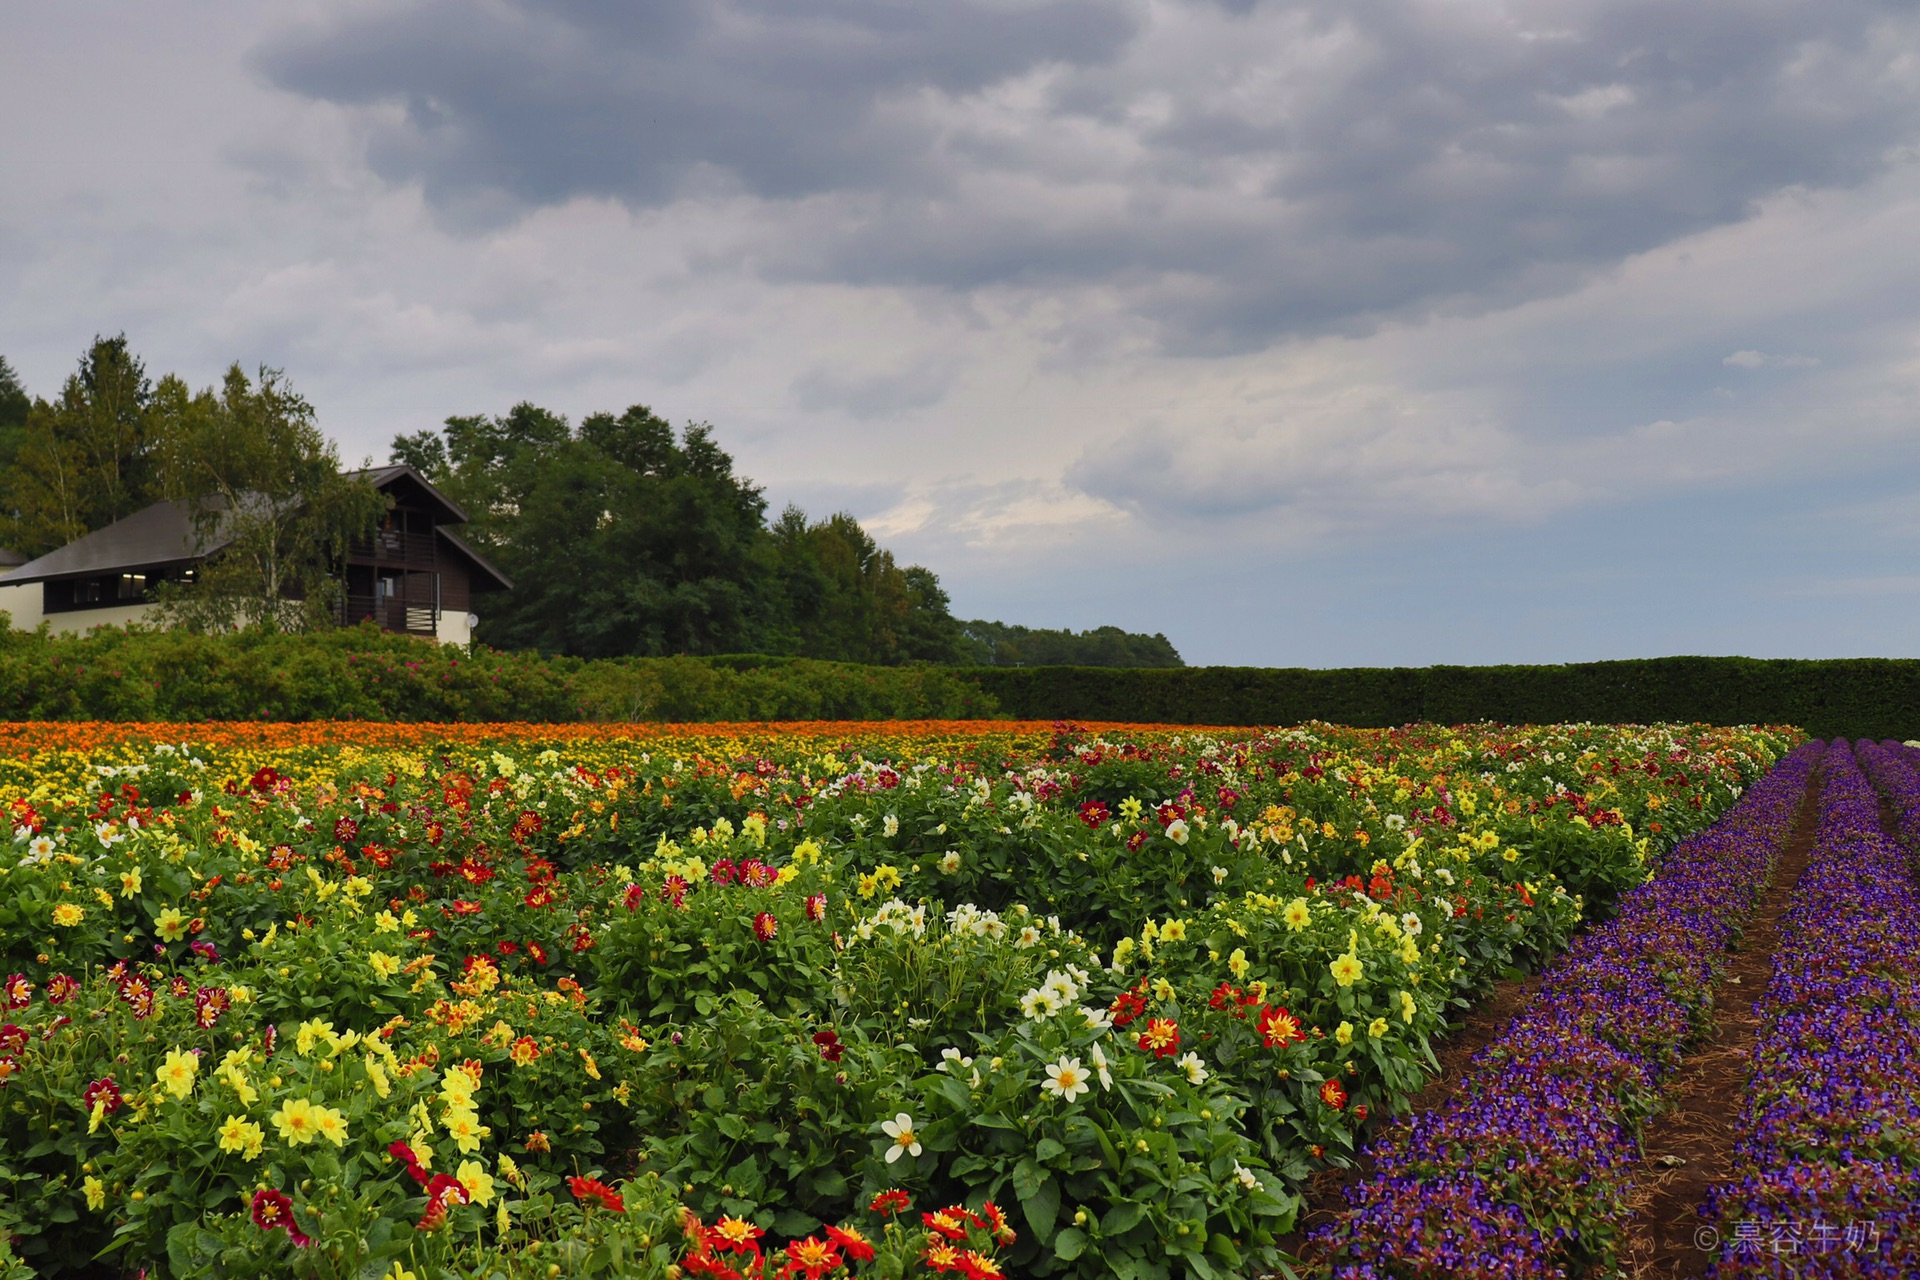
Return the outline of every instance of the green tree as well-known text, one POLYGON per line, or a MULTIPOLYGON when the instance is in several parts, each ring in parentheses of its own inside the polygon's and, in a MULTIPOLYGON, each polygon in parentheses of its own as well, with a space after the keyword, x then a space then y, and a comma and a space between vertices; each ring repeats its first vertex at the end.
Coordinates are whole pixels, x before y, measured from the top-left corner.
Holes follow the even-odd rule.
POLYGON ((133 513, 154 501, 158 490, 152 456, 150 414, 153 386, 124 336, 96 338, 54 402, 34 401, 28 410, 12 465, 5 471, 4 541, 12 548, 31 555, 44 553, 133 513))
POLYGON ((701 654, 752 649, 764 630, 768 565, 763 544, 764 499, 752 483, 734 474, 733 461, 702 424, 678 432, 644 406, 588 416, 575 431, 563 416, 524 402, 500 416, 449 417, 441 434, 420 433, 395 439, 392 458, 420 467, 473 517, 467 535, 520 584, 483 619, 479 637, 491 645, 587 656, 701 654))
MULTIPOLYGON (((9 362, 0 355, 0 477, 11 477, 15 472, 17 458, 26 439, 26 425, 32 406, 32 402, 9 362)), ((13 533, 12 523, 19 515, 14 505, 13 486, 4 479, 0 479, 0 537, 10 537, 13 533)))
POLYGON ((1109 625, 1078 633, 1068 629, 1041 629, 975 619, 962 625, 966 660, 976 665, 1009 667, 1062 665, 1110 667, 1183 667, 1185 662, 1163 634, 1130 633, 1109 625))
POLYGON ((754 653, 807 656, 879 664, 953 661, 965 651, 945 594, 931 570, 902 567, 844 512, 815 523, 791 506, 769 528, 761 489, 735 472, 733 460, 703 423, 676 429, 645 406, 587 416, 575 430, 563 416, 524 402, 500 416, 449 417, 442 431, 398 436, 390 457, 422 471, 474 517, 467 534, 520 585, 481 622, 480 638, 495 646, 586 656, 754 653))
POLYGON ((432 481, 437 483, 444 480, 449 470, 450 462, 446 443, 439 433, 428 428, 415 433, 396 436, 392 444, 390 462, 397 464, 409 465, 432 481))
POLYGON ((161 590, 163 619, 201 632, 253 626, 279 631, 313 630, 335 621, 341 589, 338 566, 349 545, 370 535, 386 508, 386 498, 364 479, 342 474, 336 447, 317 427, 312 406, 292 389, 281 371, 262 367, 253 381, 235 363, 218 386, 194 393, 176 376, 163 379, 154 396, 157 458, 166 496, 189 505, 204 561, 191 584, 166 584, 161 590))
POLYGON ((889 665, 912 661, 951 662, 961 656, 960 631, 936 575, 922 566, 898 567, 892 554, 879 546, 852 515, 842 512, 811 524, 798 508, 789 506, 771 528, 782 603, 781 651, 805 656, 889 665))
POLYGON ((25 437, 26 425, 32 402, 9 362, 0 354, 0 473, 11 467, 25 437))

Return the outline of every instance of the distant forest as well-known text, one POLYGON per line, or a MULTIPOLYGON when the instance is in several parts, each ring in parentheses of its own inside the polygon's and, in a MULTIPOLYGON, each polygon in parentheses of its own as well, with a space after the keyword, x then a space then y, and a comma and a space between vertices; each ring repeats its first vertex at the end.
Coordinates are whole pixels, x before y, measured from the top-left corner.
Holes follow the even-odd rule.
MULTIPOLYGON (((500 415, 450 416, 442 428, 395 437, 390 460, 415 466, 472 518, 461 534, 516 582, 515 590, 487 599, 476 638, 491 647, 584 657, 767 654, 874 664, 1051 665, 1174 667, 1185 664, 1166 638, 1102 627, 1080 633, 955 618, 936 573, 920 565, 901 565, 846 512, 815 519, 791 504, 771 519, 761 488, 739 473, 707 424, 673 425, 643 406, 570 420, 527 402, 500 415)), ((163 497, 155 458, 162 393, 185 384, 170 376, 155 386, 123 336, 96 339, 54 399, 30 396, 0 356, 0 545, 30 556, 44 553, 163 497)))

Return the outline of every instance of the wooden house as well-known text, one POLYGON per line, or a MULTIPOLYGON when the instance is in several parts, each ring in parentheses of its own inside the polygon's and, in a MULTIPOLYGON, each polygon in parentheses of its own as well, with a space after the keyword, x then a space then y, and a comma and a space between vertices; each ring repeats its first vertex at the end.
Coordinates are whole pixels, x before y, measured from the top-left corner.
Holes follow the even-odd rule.
MULTIPOLYGON (((511 589, 511 581, 453 531, 468 518, 462 510, 410 466, 397 465, 356 472, 389 498, 390 508, 373 535, 349 548, 341 566, 345 588, 337 618, 344 626, 370 620, 384 629, 465 646, 477 621, 475 596, 511 589)), ((186 503, 165 500, 0 575, 0 608, 10 612, 13 626, 30 629, 44 620, 56 631, 81 632, 98 625, 123 625, 152 618, 154 588, 165 581, 192 582, 200 563, 223 546, 218 536, 202 541, 186 503)))

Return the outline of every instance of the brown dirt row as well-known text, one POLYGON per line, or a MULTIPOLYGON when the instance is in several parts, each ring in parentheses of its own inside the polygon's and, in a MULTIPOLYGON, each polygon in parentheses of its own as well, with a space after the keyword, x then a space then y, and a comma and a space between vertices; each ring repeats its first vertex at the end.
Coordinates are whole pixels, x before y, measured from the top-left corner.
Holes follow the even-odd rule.
POLYGON ((1715 1252, 1701 1247, 1703 1222, 1697 1211, 1711 1185, 1729 1176, 1735 1124, 1747 1093, 1748 1065, 1759 1023, 1755 1007, 1769 981, 1782 918, 1809 859, 1815 832, 1819 785, 1817 772, 1810 784, 1771 883, 1714 994, 1714 1022, 1709 1034, 1691 1050, 1669 1088, 1670 1107, 1649 1120, 1628 1198, 1635 1214, 1622 1238, 1619 1275, 1636 1280, 1672 1280, 1705 1275, 1715 1252))

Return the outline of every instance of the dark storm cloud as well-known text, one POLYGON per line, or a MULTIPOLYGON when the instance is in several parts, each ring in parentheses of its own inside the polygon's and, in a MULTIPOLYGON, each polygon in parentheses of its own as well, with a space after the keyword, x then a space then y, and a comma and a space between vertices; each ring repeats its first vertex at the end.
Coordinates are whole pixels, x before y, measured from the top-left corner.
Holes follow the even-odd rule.
POLYGON ((501 0, 483 5, 433 0, 285 35, 259 51, 259 65, 279 87, 348 105, 399 104, 405 117, 374 130, 370 157, 388 177, 422 179, 431 195, 448 201, 497 191, 532 205, 590 194, 652 206, 672 199, 700 169, 718 171, 756 195, 784 198, 894 181, 917 166, 916 137, 878 109, 887 98, 928 89, 963 95, 1052 60, 1097 63, 1124 45, 1132 25, 1120 11, 1092 0, 1055 0, 1012 7, 983 0, 945 0, 932 4, 866 0, 789 3, 784 0, 501 0))
POLYGON ((1239 351, 1287 333, 1364 327, 1384 316, 1491 306, 1555 290, 1637 252, 1746 216, 1757 200, 1789 187, 1858 183, 1916 135, 1915 5, 1894 0, 1512 0, 1505 4, 1320 0, 1150 6, 1086 1, 673 0, 647 5, 497 0, 483 8, 426 2, 283 35, 259 54, 275 85, 369 111, 370 160, 386 177, 418 181, 443 209, 517 209, 588 195, 659 207, 692 190, 740 189, 785 209, 752 257, 771 276, 968 289, 1001 284, 1108 287, 1174 351, 1239 351))

